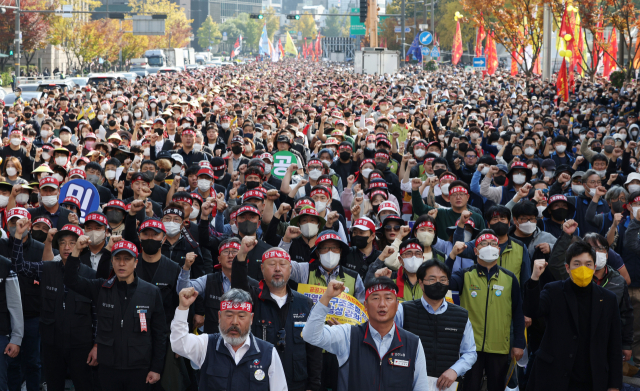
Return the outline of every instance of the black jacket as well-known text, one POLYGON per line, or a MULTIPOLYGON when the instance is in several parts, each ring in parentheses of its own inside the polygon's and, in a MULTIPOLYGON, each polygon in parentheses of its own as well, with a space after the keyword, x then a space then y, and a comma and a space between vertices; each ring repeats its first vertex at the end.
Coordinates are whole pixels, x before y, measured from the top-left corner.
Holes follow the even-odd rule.
MULTIPOLYGON (((65 225, 69 224, 69 215, 71 212, 67 209, 60 206, 59 205, 57 213, 59 214, 57 218, 57 223, 54 228, 61 230, 65 225)), ((33 222, 39 217, 45 216, 51 218, 53 216, 46 210, 44 206, 38 206, 40 207, 32 208, 28 209, 33 222)))
MULTIPOLYGON (((39 281, 25 276, 21 274, 17 274, 20 287, 23 315, 26 318, 31 318, 39 316, 41 303, 41 291, 39 281)), ((23 256, 25 260, 34 261, 41 261, 44 249, 44 244, 35 240, 29 235, 28 239, 23 244, 23 256)), ((0 239, 0 254, 10 258, 14 263, 13 252, 14 238, 8 238, 0 239)), ((14 271, 16 271, 14 266, 14 271)))
MULTIPOLYGON (((579 333, 577 300, 570 279, 548 283, 541 290, 541 284, 530 279, 525 283, 524 296, 524 314, 531 318, 546 317, 547 327, 531 370, 527 391, 567 390, 577 357, 579 333)), ((585 376, 589 376, 594 390, 606 390, 610 388, 622 389, 621 330, 620 315, 615 294, 592 283, 591 310, 589 357, 584 359, 591 364, 588 368, 581 368, 585 376)))
MULTIPOLYGON (((98 267, 95 271, 95 278, 101 278, 108 279, 112 268, 111 263, 111 252, 106 249, 106 241, 104 245, 100 252, 102 254, 98 263, 98 267)), ((82 264, 92 269, 91 258, 91 252, 88 247, 80 253, 79 258, 82 264)))
POLYGON ((316 391, 320 389, 320 379, 322 372, 322 349, 305 342, 302 337, 302 327, 306 322, 313 304, 311 299, 287 287, 288 296, 286 302, 282 307, 272 298, 266 283, 263 279, 259 286, 251 286, 247 277, 247 262, 241 262, 234 258, 231 276, 231 287, 245 290, 252 295, 254 306, 254 320, 252 324, 252 332, 255 336, 273 344, 277 347, 279 330, 285 329, 285 344, 284 351, 278 351, 282 362, 289 389, 294 390, 312 390, 316 391))

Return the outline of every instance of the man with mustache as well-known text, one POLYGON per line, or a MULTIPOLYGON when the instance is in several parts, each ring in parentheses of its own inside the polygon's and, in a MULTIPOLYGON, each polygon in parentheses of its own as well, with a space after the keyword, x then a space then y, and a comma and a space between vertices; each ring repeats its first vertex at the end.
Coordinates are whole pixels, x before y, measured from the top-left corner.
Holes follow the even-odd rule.
POLYGON ((255 337, 250 331, 253 320, 253 300, 248 292, 233 288, 223 295, 218 315, 219 323, 219 333, 194 335, 189 333, 189 327, 187 322, 189 306, 193 304, 198 294, 194 288, 184 288, 179 295, 180 302, 171 325, 170 341, 174 352, 189 359, 201 369, 199 384, 200 390, 215 389, 240 390, 259 389, 268 389, 272 391, 287 390, 287 385, 281 361, 273 345, 255 337))

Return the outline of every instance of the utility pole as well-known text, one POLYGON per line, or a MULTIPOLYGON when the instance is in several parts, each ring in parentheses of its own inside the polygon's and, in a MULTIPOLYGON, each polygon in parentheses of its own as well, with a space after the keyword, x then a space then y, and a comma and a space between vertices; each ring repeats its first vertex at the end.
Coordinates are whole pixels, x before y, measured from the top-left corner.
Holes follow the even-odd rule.
MULTIPOLYGON (((551 56, 552 58, 551 49, 552 22, 551 15, 551 9, 549 5, 545 3, 543 13, 543 59, 542 63, 543 73, 543 80, 551 80, 551 56)), ((512 61, 516 61, 513 58, 512 61)))
POLYGON ((15 48, 14 55, 14 60, 16 83, 17 87, 17 78, 20 77, 20 67, 21 47, 20 14, 19 9, 20 11, 20 0, 16 0, 16 9, 14 10, 15 18, 15 39, 14 44, 15 48))
POLYGON ((434 42, 435 40, 435 33, 434 14, 434 5, 436 0, 431 0, 431 21, 430 28, 431 32, 434 37, 434 42))
POLYGON ((402 57, 403 61, 406 57, 405 38, 405 17, 406 19, 405 10, 405 6, 406 0, 402 0, 401 3, 401 39, 402 53, 402 57))

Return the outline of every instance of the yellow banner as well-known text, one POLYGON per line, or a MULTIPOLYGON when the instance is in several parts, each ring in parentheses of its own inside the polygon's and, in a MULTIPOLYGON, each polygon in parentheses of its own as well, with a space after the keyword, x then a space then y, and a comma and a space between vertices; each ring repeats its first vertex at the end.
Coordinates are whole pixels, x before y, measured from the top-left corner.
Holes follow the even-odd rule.
MULTIPOLYGON (((342 324, 346 324, 355 325, 364 323, 368 320, 368 316, 364 307, 356 298, 343 292, 338 297, 334 298, 330 301, 330 311, 326 318, 336 320, 342 324)), ((312 299, 314 303, 317 303, 326 290, 326 287, 306 284, 298 284, 298 292, 312 299)))

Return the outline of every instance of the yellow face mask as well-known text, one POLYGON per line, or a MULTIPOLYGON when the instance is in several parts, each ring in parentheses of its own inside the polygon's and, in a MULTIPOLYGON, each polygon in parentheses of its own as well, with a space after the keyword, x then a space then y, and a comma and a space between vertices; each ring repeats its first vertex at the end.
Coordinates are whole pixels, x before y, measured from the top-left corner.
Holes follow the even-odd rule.
POLYGON ((585 287, 589 285, 592 281, 594 273, 594 270, 585 266, 581 266, 577 268, 572 270, 571 269, 571 274, 573 282, 580 287, 585 287))

